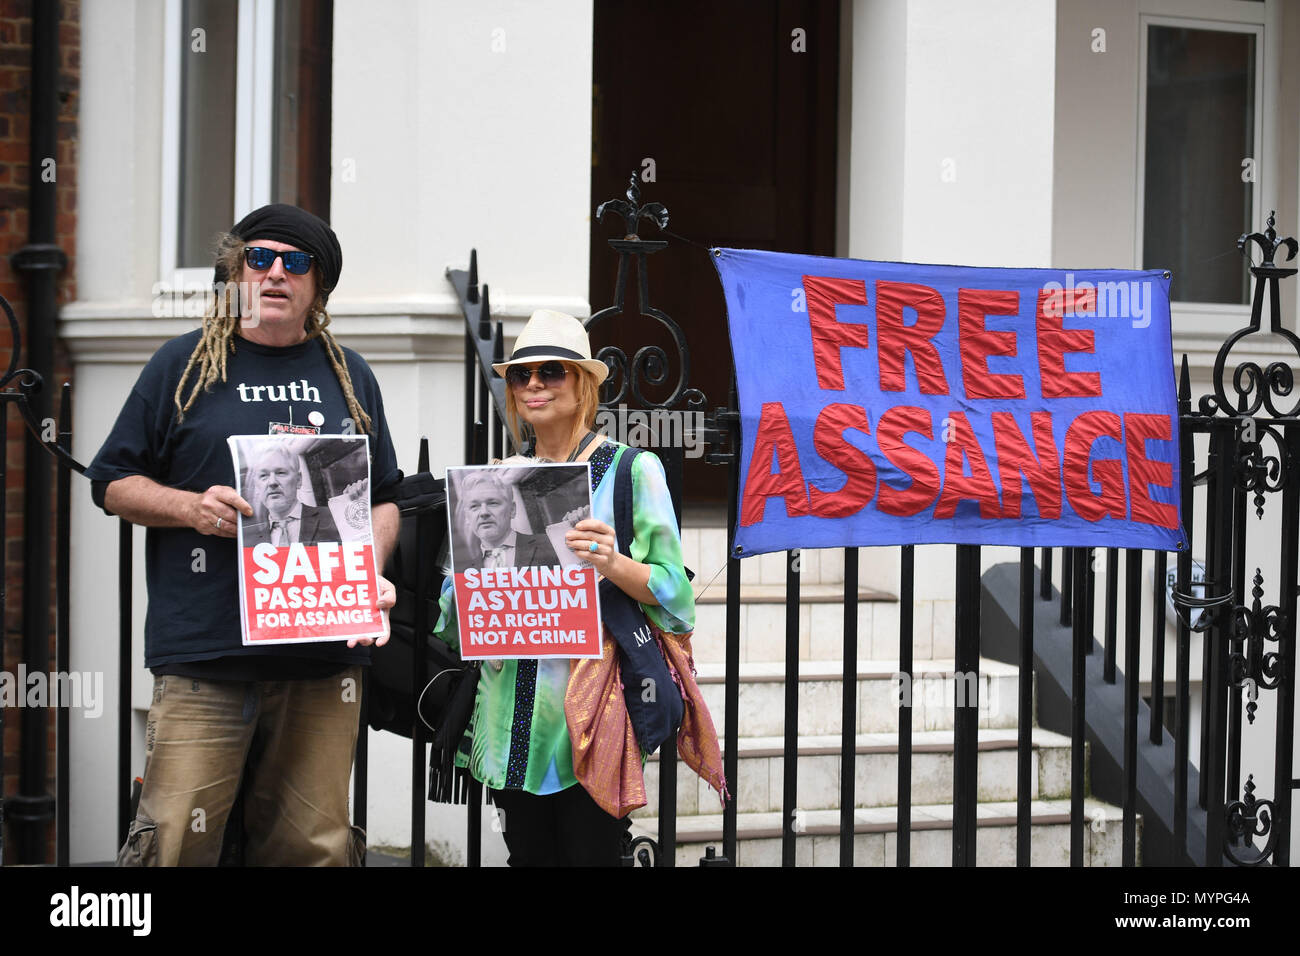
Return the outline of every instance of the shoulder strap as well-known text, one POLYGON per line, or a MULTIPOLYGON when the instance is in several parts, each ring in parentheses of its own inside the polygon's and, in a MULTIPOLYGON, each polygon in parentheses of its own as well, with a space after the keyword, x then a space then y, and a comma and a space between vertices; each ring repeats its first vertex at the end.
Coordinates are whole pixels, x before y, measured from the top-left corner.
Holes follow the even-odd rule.
POLYGON ((633 492, 632 466, 634 459, 642 452, 639 448, 626 447, 620 455, 616 468, 614 490, 614 506, 615 528, 620 552, 629 556, 634 533, 633 492))
MULTIPOLYGON (((579 460, 586 460, 590 453, 584 456, 583 454, 597 437, 597 433, 588 431, 572 454, 568 457, 567 462, 573 462, 579 460)), ((592 451, 596 450, 592 447, 592 451)))

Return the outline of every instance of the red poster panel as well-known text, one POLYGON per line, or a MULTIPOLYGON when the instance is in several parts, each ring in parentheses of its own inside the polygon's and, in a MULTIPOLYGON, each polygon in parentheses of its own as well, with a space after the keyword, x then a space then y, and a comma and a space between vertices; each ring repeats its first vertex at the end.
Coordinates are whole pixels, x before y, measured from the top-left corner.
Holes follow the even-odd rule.
POLYGON ((448 469, 448 498, 453 575, 462 658, 466 660, 502 658, 598 658, 603 654, 596 571, 568 548, 563 535, 579 521, 591 515, 590 472, 588 464, 544 464, 465 467, 448 469))
POLYGON ((236 436, 229 439, 235 463, 236 489, 253 509, 253 517, 239 517, 239 596, 244 645, 298 643, 382 637, 383 617, 377 606, 378 584, 370 512, 369 437, 274 434, 267 436, 236 436))

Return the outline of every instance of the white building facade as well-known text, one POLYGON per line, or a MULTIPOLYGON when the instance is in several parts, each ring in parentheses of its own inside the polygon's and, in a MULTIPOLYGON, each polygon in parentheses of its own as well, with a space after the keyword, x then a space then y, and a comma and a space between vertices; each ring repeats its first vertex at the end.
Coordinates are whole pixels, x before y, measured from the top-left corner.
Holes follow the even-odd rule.
MULTIPOLYGON (((1158 27, 1215 31, 1246 36, 1251 119, 1239 168, 1250 180, 1248 219, 1255 230, 1273 208, 1283 235, 1300 229, 1300 76, 1280 66, 1300 59, 1300 12, 1276 0, 844 0, 839 25, 836 254, 859 258, 1027 267, 1143 267, 1144 243, 1152 240, 1146 109, 1153 47, 1168 38, 1158 27)), ((475 246, 508 338, 537 307, 585 315, 609 303, 588 301, 591 233, 593 1, 334 0, 331 57, 329 220, 342 241, 345 268, 329 307, 339 340, 364 354, 380 380, 401 467, 414 472, 419 438, 429 437, 433 474, 462 462, 464 322, 443 270, 465 267, 475 246)), ((200 282, 207 273, 184 258, 185 199, 201 166, 186 166, 181 147, 185 57, 195 55, 182 0, 83 3, 77 302, 63 309, 60 330, 75 365, 75 456, 88 462, 102 442, 144 362, 163 341, 196 327, 197 319, 157 314, 160 283, 200 282)), ((225 225, 276 196, 269 74, 276 67, 275 0, 239 0, 237 28, 221 41, 234 46, 234 107, 212 149, 228 149, 231 204, 225 225)), ((82 494, 73 502, 72 657, 75 669, 117 674, 116 598, 117 524, 82 494)), ((74 719, 73 862, 110 859, 116 852, 115 727, 111 719, 74 719)), ((368 820, 371 845, 409 846, 409 741, 371 732, 368 820)), ((1250 314, 1241 302, 1179 302, 1174 309, 1175 351, 1189 353, 1197 393, 1204 389, 1219 343, 1250 314)), ((143 534, 136 535, 135 771, 141 773, 150 677, 143 667, 143 534)), ((934 547, 916 584, 933 620, 952 612, 951 550, 934 547)), ((463 854, 463 808, 428 807, 427 840, 449 860, 463 854)), ((863 552, 865 584, 897 589, 897 549, 863 552)), ((505 849, 485 821, 484 861, 503 862, 505 849)), ((1297 326, 1294 281, 1282 300, 1288 326, 1297 326)), ((653 81, 655 60, 643 53, 627 64, 653 81)), ((1242 762, 1272 770, 1271 744, 1242 762)), ((1229 252, 1240 222, 1227 225, 1218 251, 1229 252)), ((1008 552, 985 548, 985 564, 1008 559, 1008 552)), ((663 69, 682 69, 667 51, 663 69)), ((1256 771, 1262 794, 1273 784, 1256 771)), ((717 570, 701 555, 704 577, 717 570)))

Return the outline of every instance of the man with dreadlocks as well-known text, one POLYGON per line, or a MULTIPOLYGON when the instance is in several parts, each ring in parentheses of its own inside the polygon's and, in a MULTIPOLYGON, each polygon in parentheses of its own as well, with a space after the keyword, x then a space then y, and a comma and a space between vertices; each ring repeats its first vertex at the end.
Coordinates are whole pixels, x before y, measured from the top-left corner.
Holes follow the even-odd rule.
MULTIPOLYGON (((398 510, 391 500, 400 478, 377 383, 365 360, 333 339, 325 305, 341 274, 342 248, 327 223, 296 207, 275 203, 246 215, 219 243, 215 273, 218 296, 201 329, 168 342, 152 357, 130 394, 109 437, 88 470, 95 502, 109 513, 147 527, 146 564, 149 599, 145 631, 145 660, 155 679, 147 726, 145 775, 138 813, 118 860, 121 865, 213 865, 220 859, 226 824, 237 795, 243 795, 243 832, 244 862, 255 865, 337 865, 358 863, 365 836, 349 827, 347 788, 358 728, 361 665, 369 662, 368 640, 247 647, 241 646, 236 542, 238 515, 252 516, 251 506, 234 490, 234 471, 227 436, 312 431, 322 434, 366 433, 370 436, 373 528, 377 563, 382 568, 397 536, 398 510), (243 314, 221 290, 238 285, 243 314)), ((394 589, 380 577, 379 608, 392 606, 394 589)))

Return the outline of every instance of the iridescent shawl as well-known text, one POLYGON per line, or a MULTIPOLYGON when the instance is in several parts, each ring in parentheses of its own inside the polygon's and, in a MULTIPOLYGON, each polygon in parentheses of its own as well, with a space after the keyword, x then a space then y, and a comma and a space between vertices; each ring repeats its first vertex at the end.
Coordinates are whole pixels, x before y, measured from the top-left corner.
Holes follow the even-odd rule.
MULTIPOLYGON (((602 659, 574 659, 565 701, 565 714, 571 741, 575 776, 600 807, 613 816, 620 818, 647 804, 640 751, 626 707, 615 642, 605 634, 602 659)), ((696 683, 689 635, 666 632, 650 623, 684 700, 684 718, 676 740, 680 758, 715 790, 724 804, 729 798, 717 736, 712 720, 696 683)))

